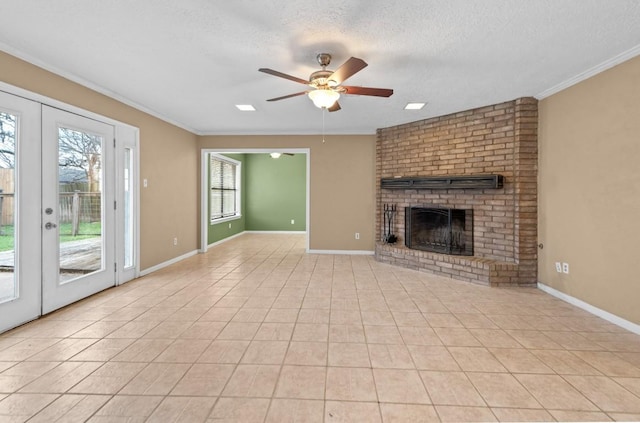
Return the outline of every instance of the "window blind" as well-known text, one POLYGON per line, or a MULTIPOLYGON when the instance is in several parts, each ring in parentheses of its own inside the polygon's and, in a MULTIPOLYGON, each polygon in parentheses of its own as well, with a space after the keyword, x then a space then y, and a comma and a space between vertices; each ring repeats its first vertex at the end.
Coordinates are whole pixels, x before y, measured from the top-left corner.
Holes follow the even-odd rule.
POLYGON ((211 193, 210 206, 211 220, 219 219, 236 215, 237 213, 237 196, 238 192, 236 172, 236 164, 228 162, 212 156, 210 160, 210 181, 211 193))

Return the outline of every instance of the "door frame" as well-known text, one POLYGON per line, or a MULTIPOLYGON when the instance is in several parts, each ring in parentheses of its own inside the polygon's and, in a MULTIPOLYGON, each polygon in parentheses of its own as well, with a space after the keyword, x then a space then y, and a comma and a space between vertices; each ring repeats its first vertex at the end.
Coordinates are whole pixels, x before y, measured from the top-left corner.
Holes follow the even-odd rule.
MULTIPOLYGON (((118 154, 125 148, 130 148, 133 154, 133 171, 131 175, 133 191, 132 202, 133 215, 134 257, 134 265, 126 269, 121 266, 123 262, 124 246, 123 218, 120 213, 116 213, 116 223, 115 227, 116 233, 116 261, 118 265, 117 270, 114 274, 116 286, 124 283, 140 276, 140 185, 139 181, 140 169, 140 135, 137 127, 79 107, 0 81, 0 91, 32 101, 114 126, 116 137, 116 157, 115 166, 117 171, 123 160, 118 154)), ((121 198, 123 188, 120 183, 122 179, 120 175, 116 175, 116 191, 117 201, 121 198)), ((117 210, 123 210, 121 206, 117 210)))
MULTIPOLYGON (((124 159, 121 154, 125 149, 131 149, 133 168, 130 175, 132 191, 131 206, 133 213, 133 234, 134 239, 133 252, 133 259, 134 265, 128 268, 119 265, 116 274, 116 286, 127 282, 140 276, 140 179, 140 162, 139 129, 125 124, 120 124, 115 127, 116 145, 115 164, 116 170, 124 169, 124 159)), ((115 219, 116 237, 116 263, 124 263, 124 229, 125 225, 124 208, 123 206, 117 207, 115 219)), ((115 193, 117 202, 124 198, 124 175, 118 171, 115 182, 116 186, 115 193)))
POLYGON ((306 252, 309 253, 310 205, 310 179, 311 171, 310 167, 311 163, 311 148, 275 148, 242 148, 238 149, 222 148, 201 148, 201 220, 200 224, 201 236, 200 253, 206 253, 209 247, 208 238, 209 215, 208 210, 209 203, 208 180, 208 162, 207 157, 209 153, 232 154, 268 154, 275 151, 283 153, 302 154, 306 154, 306 226, 305 230, 306 236, 306 252))

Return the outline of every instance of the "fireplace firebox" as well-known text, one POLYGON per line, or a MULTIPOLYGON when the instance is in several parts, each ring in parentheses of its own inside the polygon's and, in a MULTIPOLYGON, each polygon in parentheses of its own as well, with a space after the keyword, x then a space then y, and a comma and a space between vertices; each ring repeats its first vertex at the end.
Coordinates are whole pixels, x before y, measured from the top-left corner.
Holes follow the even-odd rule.
POLYGON ((435 208, 413 206, 405 208, 405 245, 409 248, 446 254, 472 256, 473 252, 473 210, 469 209, 435 208))

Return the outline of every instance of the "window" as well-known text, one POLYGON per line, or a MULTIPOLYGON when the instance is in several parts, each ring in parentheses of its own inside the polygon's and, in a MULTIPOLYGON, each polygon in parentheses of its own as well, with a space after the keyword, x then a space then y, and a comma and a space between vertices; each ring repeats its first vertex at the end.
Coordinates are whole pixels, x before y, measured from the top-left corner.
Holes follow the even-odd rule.
POLYGON ((229 218, 235 218, 240 216, 240 173, 241 163, 232 159, 216 154, 210 154, 210 217, 211 223, 216 223, 229 218))

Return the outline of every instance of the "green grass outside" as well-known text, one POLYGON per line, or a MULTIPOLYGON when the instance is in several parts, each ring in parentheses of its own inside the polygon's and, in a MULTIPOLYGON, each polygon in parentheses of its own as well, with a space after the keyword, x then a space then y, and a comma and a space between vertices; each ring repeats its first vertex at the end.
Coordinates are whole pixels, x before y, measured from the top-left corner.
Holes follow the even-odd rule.
MULTIPOLYGON (((75 237, 71 235, 72 227, 70 223, 66 223, 60 224, 60 241, 61 243, 86 239, 97 237, 101 236, 101 222, 83 223, 85 222, 79 224, 79 235, 75 236, 75 237)), ((3 226, 1 227, 0 240, 0 252, 12 250, 14 249, 14 226, 3 226)))

